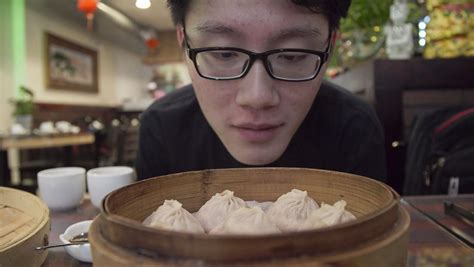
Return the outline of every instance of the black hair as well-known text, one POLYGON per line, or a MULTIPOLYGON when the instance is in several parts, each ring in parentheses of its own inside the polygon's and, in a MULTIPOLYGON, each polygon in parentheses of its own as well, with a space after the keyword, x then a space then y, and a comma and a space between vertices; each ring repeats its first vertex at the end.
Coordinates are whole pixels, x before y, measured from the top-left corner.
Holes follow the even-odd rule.
MULTIPOLYGON (((294 4, 306 7, 307 8, 316 13, 322 14, 326 16, 328 20, 331 32, 339 28, 339 22, 342 17, 346 17, 349 7, 351 3, 351 0, 291 0, 294 4)), ((175 25, 184 25, 184 21, 187 11, 189 5, 191 0, 167 0, 168 6, 170 9, 173 21, 175 25)))

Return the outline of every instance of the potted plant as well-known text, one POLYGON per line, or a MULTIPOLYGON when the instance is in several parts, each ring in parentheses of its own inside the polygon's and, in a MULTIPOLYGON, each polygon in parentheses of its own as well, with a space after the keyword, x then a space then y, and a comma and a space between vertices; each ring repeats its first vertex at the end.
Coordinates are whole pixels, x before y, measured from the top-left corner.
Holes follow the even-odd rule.
MULTIPOLYGON (((385 39, 384 26, 390 23, 390 8, 395 0, 380 0, 376 1, 370 0, 352 0, 350 8, 347 17, 341 20, 340 29, 340 35, 337 41, 334 56, 332 57, 330 66, 333 68, 338 67, 341 69, 346 69, 352 67, 362 61, 382 56, 385 39)), ((408 1, 408 5, 410 12, 407 21, 413 24, 417 24, 422 15, 423 9, 421 6, 413 1, 408 1)))
POLYGON ((31 90, 24 86, 20 86, 19 91, 19 96, 15 99, 11 99, 10 102, 13 106, 13 110, 14 122, 23 126, 24 129, 28 132, 30 132, 32 128, 32 121, 34 109, 35 107, 33 102, 34 94, 31 90))

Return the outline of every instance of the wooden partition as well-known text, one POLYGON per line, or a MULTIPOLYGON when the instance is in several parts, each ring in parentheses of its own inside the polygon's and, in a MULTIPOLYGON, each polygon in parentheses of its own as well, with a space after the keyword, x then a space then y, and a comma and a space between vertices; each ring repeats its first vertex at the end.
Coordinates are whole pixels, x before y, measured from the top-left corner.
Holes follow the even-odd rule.
MULTIPOLYGON (((92 139, 96 141, 89 144, 56 146, 40 145, 34 148, 30 147, 26 147, 19 151, 18 166, 15 167, 18 171, 21 180, 35 180, 37 172, 43 169, 68 165, 80 166, 87 168, 92 168, 98 166, 102 151, 101 150, 106 138, 106 132, 98 133, 90 130, 89 125, 92 121, 97 120, 103 123, 104 127, 108 127, 111 121, 118 116, 118 107, 113 107, 91 106, 42 103, 35 103, 35 110, 33 116, 33 128, 38 128, 41 122, 48 121, 56 122, 61 121, 67 121, 80 127, 82 133, 88 133, 87 138, 91 138, 90 134, 93 134, 92 139)), ((7 184, 10 176, 10 168, 6 158, 6 150, 2 150, 0 158, 2 165, 1 172, 2 178, 0 184, 7 184)), ((17 141, 25 145, 28 139, 24 138, 17 141)), ((79 134, 78 138, 84 136, 79 134)), ((34 190, 35 183, 32 184, 34 190)))
POLYGON ((83 105, 70 105, 62 104, 40 103, 35 103, 34 122, 34 126, 36 127, 43 121, 52 121, 54 122, 62 120, 68 121, 82 128, 80 130, 86 130, 88 121, 97 119, 105 123, 110 122, 116 115, 118 111, 118 107, 89 106, 83 105))

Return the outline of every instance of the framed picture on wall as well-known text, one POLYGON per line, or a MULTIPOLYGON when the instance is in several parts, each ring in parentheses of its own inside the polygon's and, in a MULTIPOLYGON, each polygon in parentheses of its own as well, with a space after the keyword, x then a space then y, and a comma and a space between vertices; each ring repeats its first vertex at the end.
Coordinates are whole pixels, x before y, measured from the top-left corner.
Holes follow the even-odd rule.
POLYGON ((78 91, 96 93, 98 92, 98 68, 97 51, 78 44, 46 32, 46 49, 45 58, 46 80, 46 84, 48 88, 72 91, 78 91))

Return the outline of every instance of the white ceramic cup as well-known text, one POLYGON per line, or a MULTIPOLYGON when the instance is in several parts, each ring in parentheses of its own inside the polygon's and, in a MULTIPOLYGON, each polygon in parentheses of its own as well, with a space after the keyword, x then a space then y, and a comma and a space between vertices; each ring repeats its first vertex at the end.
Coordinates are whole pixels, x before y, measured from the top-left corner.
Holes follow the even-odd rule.
POLYGON ((87 172, 87 184, 92 204, 97 207, 101 208, 102 201, 105 196, 109 193, 117 189, 127 185, 134 182, 136 178, 133 168, 125 166, 112 166, 110 167, 101 167, 92 169, 87 172))
POLYGON ((85 169, 80 167, 61 167, 59 168, 53 168, 40 171, 37 175, 39 194, 41 198, 51 210, 64 210, 71 209, 79 205, 83 198, 85 191, 85 169))

